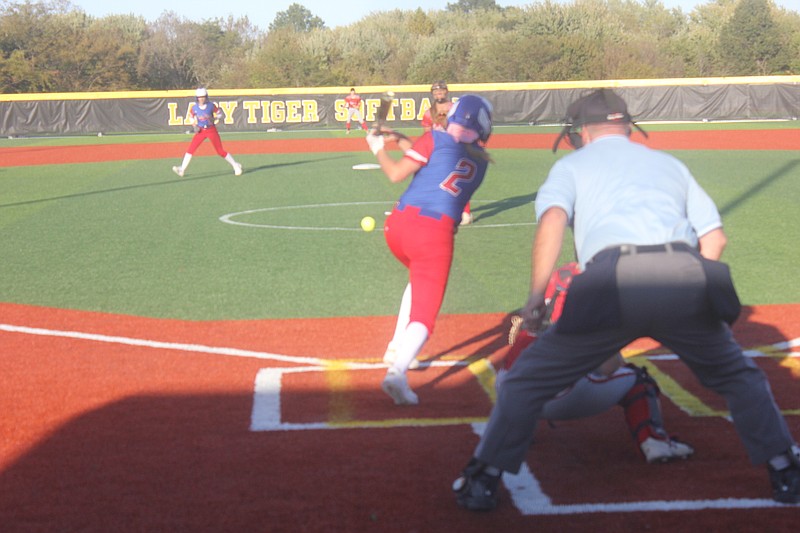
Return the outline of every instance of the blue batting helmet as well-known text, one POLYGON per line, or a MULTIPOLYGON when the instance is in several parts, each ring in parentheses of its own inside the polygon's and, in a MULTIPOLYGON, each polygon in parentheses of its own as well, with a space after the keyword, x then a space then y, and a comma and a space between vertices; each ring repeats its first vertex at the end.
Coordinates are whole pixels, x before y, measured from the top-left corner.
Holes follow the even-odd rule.
POLYGON ((465 128, 475 131, 481 141, 486 142, 490 136, 492 131, 492 113, 493 109, 491 103, 483 97, 477 95, 469 94, 460 98, 451 108, 447 116, 448 123, 453 123, 458 124, 465 128))

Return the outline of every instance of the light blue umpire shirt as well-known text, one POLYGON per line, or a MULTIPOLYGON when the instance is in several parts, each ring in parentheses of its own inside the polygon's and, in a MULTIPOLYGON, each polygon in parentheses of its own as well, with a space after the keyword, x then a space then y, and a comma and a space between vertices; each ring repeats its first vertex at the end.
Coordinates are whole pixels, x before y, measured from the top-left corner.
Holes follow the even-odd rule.
POLYGON ((553 166, 545 182, 537 192, 535 204, 537 222, 549 208, 560 207, 566 212, 573 229, 578 261, 582 270, 595 254, 606 248, 625 244, 652 245, 679 241, 697 247, 698 237, 722 226, 721 218, 714 202, 700 186, 685 165, 673 156, 631 141, 625 135, 608 135, 599 138, 557 161, 553 166))

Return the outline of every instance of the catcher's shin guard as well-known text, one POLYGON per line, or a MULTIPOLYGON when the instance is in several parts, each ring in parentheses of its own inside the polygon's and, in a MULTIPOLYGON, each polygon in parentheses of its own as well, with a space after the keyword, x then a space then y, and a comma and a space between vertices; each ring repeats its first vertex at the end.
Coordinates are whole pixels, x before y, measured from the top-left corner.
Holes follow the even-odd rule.
POLYGON ((694 449, 689 445, 669 436, 664 427, 659 398, 660 391, 656 382, 645 369, 628 363, 627 367, 635 371, 636 381, 634 385, 619 403, 623 407, 627 423, 640 451, 648 463, 665 462, 676 459, 685 459, 694 453, 694 449))
POLYGON ((660 390, 656 382, 649 374, 645 368, 631 364, 627 364, 636 374, 636 382, 619 403, 624 409, 626 422, 636 442, 640 445, 646 440, 651 437, 661 440, 670 438, 663 426, 663 422, 659 398, 660 390))

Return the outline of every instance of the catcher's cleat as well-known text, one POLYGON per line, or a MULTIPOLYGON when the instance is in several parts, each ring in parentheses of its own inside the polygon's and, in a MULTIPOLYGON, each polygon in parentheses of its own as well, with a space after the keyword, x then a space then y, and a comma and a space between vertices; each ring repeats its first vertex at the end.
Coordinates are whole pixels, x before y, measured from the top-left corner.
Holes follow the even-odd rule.
MULTIPOLYGON (((396 360, 397 354, 395 349, 390 347, 386 351, 383 357, 383 362, 388 365, 391 366, 394 362, 396 360)), ((409 370, 415 370, 419 368, 420 364, 418 359, 414 358, 410 363, 408 367, 409 370)))
POLYGON ((649 437, 640 444, 640 448, 647 462, 652 463, 660 462, 664 463, 676 459, 686 459, 694 453, 694 449, 689 445, 673 439, 662 440, 653 437, 649 437))
POLYGON ((468 225, 472 223, 473 221, 473 217, 472 213, 462 212, 461 223, 461 225, 468 225))
POLYGON ((236 163, 233 165, 235 177, 236 176, 240 176, 242 174, 243 170, 243 168, 241 164, 240 163, 236 163))
POLYGON ((172 169, 174 173, 181 177, 185 176, 184 175, 184 169, 181 167, 177 166, 173 166, 172 169))
POLYGON ((393 399, 396 405, 415 405, 419 403, 418 397, 411 389, 408 384, 407 378, 405 374, 392 367, 388 371, 382 383, 382 390, 393 399))
POLYGON ((800 449, 796 446, 785 454, 789 465, 778 470, 768 463, 767 467, 773 491, 773 499, 778 502, 789 504, 796 504, 800 503, 800 449))
POLYGON ((453 482, 452 489, 456 495, 456 502, 460 507, 474 511, 491 511, 497 506, 497 493, 501 472, 473 458, 462 472, 462 475, 453 482))

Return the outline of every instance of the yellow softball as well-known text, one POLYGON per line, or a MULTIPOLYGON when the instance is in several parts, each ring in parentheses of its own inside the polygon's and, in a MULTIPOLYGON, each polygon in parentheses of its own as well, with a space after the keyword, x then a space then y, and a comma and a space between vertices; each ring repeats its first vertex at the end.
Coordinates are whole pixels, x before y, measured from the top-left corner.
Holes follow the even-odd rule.
POLYGON ((370 232, 374 230, 376 223, 375 219, 370 216, 365 216, 361 221, 361 228, 366 232, 370 232))

